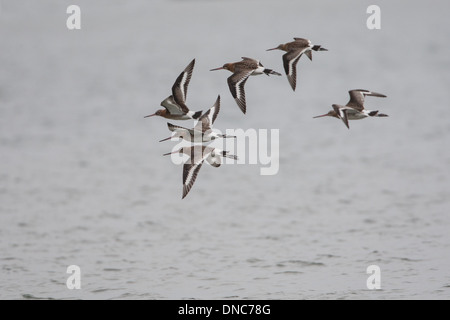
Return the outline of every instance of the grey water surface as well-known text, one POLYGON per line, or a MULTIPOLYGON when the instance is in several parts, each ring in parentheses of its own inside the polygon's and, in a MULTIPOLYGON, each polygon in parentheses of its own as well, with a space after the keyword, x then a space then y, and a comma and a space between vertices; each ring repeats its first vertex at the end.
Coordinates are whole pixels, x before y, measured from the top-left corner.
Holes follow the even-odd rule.
MULTIPOLYGON (((0 10, 0 299, 450 299, 450 59, 448 1, 331 1, 199 1, 139 0, 131 1, 43 1, 2 0, 0 10), (142 118, 156 111, 180 72, 195 57, 196 63, 186 102, 192 110, 207 110, 221 94, 221 110, 214 127, 218 129, 279 129, 279 172, 274 175, 260 175, 261 164, 231 164, 215 168, 204 164, 190 194, 182 201, 182 168, 161 155, 175 147, 176 141, 157 142, 170 135, 164 118, 142 118), (255 57, 284 76, 252 76, 246 84, 247 114, 243 115, 231 96, 226 80, 229 71, 208 71, 227 62, 239 61, 242 56, 255 57), (389 118, 373 118, 350 122, 349 131, 339 119, 312 117, 330 111, 332 103, 346 104, 349 90, 362 88, 382 93, 388 98, 366 98, 366 107, 388 114, 389 118), (297 90, 293 92, 285 76, 280 51, 264 51, 300 36, 328 48, 327 52, 313 52, 313 62, 302 56, 298 64, 297 90), (81 30, 68 30, 66 8, 73 3, 81 8, 81 30), (367 6, 374 4, 381 8, 381 30, 367 29, 367 6), (381 290, 369 290, 366 284, 370 264, 381 268, 381 290), (70 264, 81 268, 81 289, 69 290, 66 285, 70 264)), ((192 127, 190 120, 176 124, 192 127)))

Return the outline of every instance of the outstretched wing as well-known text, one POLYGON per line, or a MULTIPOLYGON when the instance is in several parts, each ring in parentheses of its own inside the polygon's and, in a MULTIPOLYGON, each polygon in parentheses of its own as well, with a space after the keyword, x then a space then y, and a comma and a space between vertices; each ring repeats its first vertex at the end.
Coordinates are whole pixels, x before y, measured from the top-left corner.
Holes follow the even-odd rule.
POLYGON ((183 194, 182 198, 186 197, 193 185, 197 177, 199 171, 205 159, 209 156, 213 149, 208 147, 202 146, 194 146, 190 148, 190 160, 183 165, 183 194))
POLYGON ((252 64, 259 65, 260 63, 260 61, 256 59, 247 57, 241 57, 243 61, 245 61, 249 63, 254 63, 252 64))
POLYGON ((347 102, 347 106, 355 109, 359 111, 360 111, 364 110, 364 106, 365 96, 386 97, 385 95, 378 93, 362 89, 354 89, 356 90, 351 90, 349 91, 350 99, 348 103, 347 102))
POLYGON ((205 113, 199 118, 199 122, 198 125, 200 125, 201 123, 202 129, 201 127, 202 132, 204 132, 211 129, 212 125, 215 121, 217 117, 220 110, 220 94, 212 107, 205 113))
POLYGON ((189 192, 193 185, 197 177, 199 171, 203 163, 203 160, 200 164, 195 164, 187 163, 183 165, 183 192, 182 199, 184 199, 189 192))
POLYGON ((179 126, 171 124, 172 123, 167 123, 168 127, 169 130, 173 132, 174 131, 177 129, 186 130, 188 131, 189 129, 179 126))
POLYGON ((347 112, 350 108, 349 107, 341 106, 334 104, 332 106, 334 110, 337 114, 339 118, 343 121, 347 128, 349 129, 349 126, 347 112))
POLYGON ((297 75, 296 66, 301 56, 306 50, 308 48, 301 48, 299 49, 290 51, 283 55, 283 63, 285 71, 286 74, 289 82, 293 90, 295 91, 296 87, 296 81, 297 75))
POLYGON ((303 47, 307 47, 311 46, 311 41, 309 39, 294 37, 294 38, 296 45, 303 46, 303 47))
POLYGON ((253 71, 254 70, 246 70, 241 72, 237 72, 230 76, 227 80, 231 93, 236 102, 241 110, 245 114, 246 112, 246 102, 245 95, 244 86, 248 78, 253 71))
POLYGON ((176 103, 178 104, 186 114, 189 110, 186 105, 186 99, 188 87, 192 76, 193 70, 195 64, 195 60, 194 58, 178 77, 172 87, 172 94, 176 103))
POLYGON ((181 106, 176 103, 173 96, 172 95, 168 97, 161 102, 161 106, 162 106, 172 115, 182 115, 186 113, 182 110, 181 106))

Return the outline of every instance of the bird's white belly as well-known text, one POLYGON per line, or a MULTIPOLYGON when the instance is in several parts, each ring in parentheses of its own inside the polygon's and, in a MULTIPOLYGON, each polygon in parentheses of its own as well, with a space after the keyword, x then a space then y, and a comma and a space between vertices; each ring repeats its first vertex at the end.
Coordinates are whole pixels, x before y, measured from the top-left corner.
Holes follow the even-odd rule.
POLYGON ((263 67, 259 66, 258 68, 254 70, 251 74, 253 76, 262 74, 265 72, 262 72, 266 69, 263 67))
MULTIPOLYGON (((165 107, 170 113, 172 115, 184 115, 184 114, 181 110, 180 106, 177 105, 172 96, 169 96, 169 97, 165 99, 161 102, 161 106, 165 107)), ((191 118, 188 116, 184 118, 187 119, 191 118)))
POLYGON ((217 167, 221 165, 221 159, 220 155, 215 153, 216 152, 212 152, 206 159, 209 164, 213 166, 217 167))
POLYGON ((365 113, 354 110, 347 112, 347 116, 349 120, 359 120, 367 117, 367 115, 365 113))

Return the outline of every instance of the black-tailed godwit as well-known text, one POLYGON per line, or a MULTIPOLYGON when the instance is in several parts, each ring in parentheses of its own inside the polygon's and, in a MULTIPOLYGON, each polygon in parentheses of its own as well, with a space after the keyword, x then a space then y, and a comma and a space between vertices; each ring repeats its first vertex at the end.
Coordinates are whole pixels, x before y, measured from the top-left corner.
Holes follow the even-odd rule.
POLYGON ((219 95, 214 105, 198 119, 198 121, 195 127, 190 129, 168 123, 168 127, 170 131, 174 132, 172 136, 162 140, 160 142, 168 140, 172 138, 180 138, 192 142, 209 142, 218 138, 236 138, 235 136, 231 136, 224 134, 220 134, 212 131, 212 125, 215 121, 217 117, 220 110, 220 95, 219 95))
POLYGON ((296 66, 303 53, 312 61, 312 50, 317 51, 329 51, 319 45, 312 45, 310 40, 302 38, 294 38, 293 42, 282 44, 274 48, 269 49, 266 51, 278 50, 276 49, 288 52, 282 55, 284 68, 289 82, 294 92, 296 88, 296 79, 297 77, 296 66))
POLYGON ((168 119, 179 120, 198 119, 201 115, 201 111, 196 112, 190 111, 186 104, 186 97, 189 83, 191 79, 192 74, 195 63, 195 59, 194 58, 178 77, 172 87, 172 94, 161 102, 161 106, 165 108, 156 111, 155 113, 144 117, 160 116, 168 119))
POLYGON ((349 90, 350 99, 348 103, 344 106, 335 104, 332 105, 333 109, 326 114, 313 117, 316 118, 328 116, 337 118, 342 120, 348 129, 349 127, 348 120, 356 120, 363 119, 367 117, 388 117, 388 115, 380 113, 379 114, 379 110, 375 111, 368 110, 364 108, 364 104, 365 96, 386 97, 385 95, 378 93, 362 89, 349 90))
POLYGON ((178 150, 174 152, 164 154, 164 156, 177 153, 182 154, 187 154, 190 158, 183 166, 183 190, 182 199, 184 199, 189 192, 193 185, 200 169, 205 160, 214 167, 219 167, 221 164, 221 158, 224 157, 232 159, 237 160, 237 156, 233 155, 228 155, 229 151, 225 151, 207 146, 199 145, 196 145, 188 147, 183 147, 178 150))
POLYGON ((262 74, 271 75, 277 75, 281 76, 281 74, 277 72, 270 69, 265 68, 260 62, 260 61, 252 58, 242 57, 243 60, 238 62, 224 64, 223 66, 218 68, 212 69, 209 71, 222 70, 222 69, 231 71, 233 74, 227 80, 231 93, 237 104, 241 110, 245 114, 246 112, 246 102, 245 95, 244 86, 247 80, 250 75, 258 75, 262 74))

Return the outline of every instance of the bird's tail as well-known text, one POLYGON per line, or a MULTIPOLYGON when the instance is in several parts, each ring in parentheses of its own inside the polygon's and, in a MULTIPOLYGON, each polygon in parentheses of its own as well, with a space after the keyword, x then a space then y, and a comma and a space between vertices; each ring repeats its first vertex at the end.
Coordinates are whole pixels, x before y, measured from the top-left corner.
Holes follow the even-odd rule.
POLYGON ((320 45, 314 45, 311 49, 315 51, 328 51, 328 49, 324 48, 320 45))
POLYGON ((198 119, 202 114, 202 111, 198 111, 196 112, 192 115, 193 120, 194 119, 198 119))
POLYGON ((268 75, 276 75, 281 76, 281 74, 271 69, 267 69, 267 68, 263 71, 266 75, 270 76, 268 75))
POLYGON ((374 117, 388 117, 388 115, 381 113, 380 114, 378 110, 375 111, 370 111, 368 114, 369 116, 374 117))

